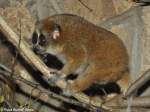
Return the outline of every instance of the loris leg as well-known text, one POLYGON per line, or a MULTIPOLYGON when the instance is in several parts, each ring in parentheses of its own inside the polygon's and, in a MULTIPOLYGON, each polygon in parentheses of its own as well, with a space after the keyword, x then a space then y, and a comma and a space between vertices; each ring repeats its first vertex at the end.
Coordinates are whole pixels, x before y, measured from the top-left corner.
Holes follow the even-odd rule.
MULTIPOLYGON (((121 72, 120 67, 118 68, 110 68, 104 69, 96 68, 96 66, 91 66, 91 65, 89 66, 87 71, 85 71, 85 74, 81 74, 76 80, 75 79, 71 85, 71 91, 73 91, 73 93, 78 92, 79 92, 86 89, 90 84, 97 80, 102 81, 111 82, 114 78, 114 80, 118 78, 120 76, 115 74, 119 74, 120 70, 121 72)), ((124 94, 128 88, 129 82, 129 77, 127 73, 125 74, 123 74, 122 78, 118 81, 117 82, 121 88, 121 90, 124 94)), ((110 97, 107 99, 110 99, 115 96, 114 94, 107 97, 110 97)))
MULTIPOLYGON (((125 75, 124 73, 121 79, 117 81, 117 84, 120 86, 121 92, 123 95, 125 94, 129 86, 129 75, 126 71, 125 75)), ((111 94, 107 95, 106 100, 107 101, 111 100, 117 97, 118 97, 118 95, 113 93, 114 94, 111 94)))
POLYGON ((71 91, 72 93, 76 93, 84 90, 88 87, 90 86, 88 85, 91 85, 93 81, 92 77, 90 75, 92 74, 87 74, 82 78, 81 79, 79 78, 75 79, 71 84, 70 88, 68 88, 72 90, 71 91))
POLYGON ((74 60, 69 60, 69 62, 67 62, 67 65, 66 63, 62 70, 58 71, 54 71, 50 73, 55 74, 55 78, 54 76, 53 81, 54 82, 59 79, 62 78, 64 79, 66 76, 72 73, 73 73, 73 72, 77 67, 78 63, 77 65, 77 62, 72 61, 74 60))
POLYGON ((67 50, 65 56, 66 56, 66 60, 68 61, 64 66, 62 70, 61 69, 60 74, 63 74, 64 76, 64 77, 72 73, 77 72, 75 71, 79 68, 84 69, 86 68, 80 66, 86 64, 87 58, 85 57, 87 57, 85 52, 83 48, 81 47, 79 47, 79 48, 75 50, 76 49, 71 49, 71 50, 67 52, 67 50))
POLYGON ((125 75, 124 73, 121 79, 117 81, 117 84, 120 86, 121 90, 122 94, 123 93, 124 95, 127 90, 129 86, 129 81, 130 83, 129 79, 129 75, 126 71, 125 75))
POLYGON ((85 72, 82 73, 84 74, 78 74, 80 75, 76 78, 78 79, 73 80, 70 86, 70 88, 69 88, 72 93, 74 93, 79 92, 84 90, 92 84, 95 79, 96 78, 92 75, 94 74, 93 71, 94 71, 92 67, 90 65, 85 72))
POLYGON ((68 60, 70 61, 66 64, 65 65, 61 71, 60 70, 60 74, 63 75, 60 77, 65 77, 70 74, 74 72, 77 68, 79 65, 80 67, 80 63, 78 61, 72 60, 68 60))

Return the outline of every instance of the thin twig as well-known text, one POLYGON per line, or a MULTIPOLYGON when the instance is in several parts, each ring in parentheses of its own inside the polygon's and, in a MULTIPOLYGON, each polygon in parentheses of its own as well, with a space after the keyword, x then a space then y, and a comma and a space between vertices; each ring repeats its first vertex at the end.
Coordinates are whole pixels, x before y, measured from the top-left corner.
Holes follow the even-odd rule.
POLYGON ((91 12, 92 12, 94 11, 90 8, 84 3, 83 2, 82 0, 78 0, 81 4, 91 12))
POLYGON ((6 76, 6 72, 1 70, 0 71, 0 79, 6 83, 14 92, 15 88, 15 84, 14 82, 10 77, 10 75, 8 75, 9 74, 11 73, 7 73, 7 75, 6 76))
MULTIPOLYGON (((113 109, 114 108, 127 108, 129 104, 128 103, 128 99, 124 99, 123 96, 121 96, 121 95, 111 100, 104 103, 103 105, 106 105, 104 106, 109 107, 113 109)), ((133 107, 149 107, 150 109, 150 96, 142 96, 140 97, 134 97, 133 96, 132 101, 130 106, 133 107)))
POLYGON ((144 72, 141 76, 142 77, 140 77, 135 81, 134 81, 128 89, 126 93, 125 92, 125 97, 129 97, 130 96, 142 86, 148 81, 150 80, 150 69, 148 69, 148 70, 144 72))
POLYGON ((9 68, 2 64, 0 64, 0 69, 5 71, 11 73, 11 70, 9 68))
MULTIPOLYGON (((19 55, 18 51, 16 51, 15 55, 12 66, 11 71, 12 71, 10 77, 13 81, 14 80, 13 77, 15 70, 15 68, 17 64, 18 55, 19 55)), ((19 34, 20 34, 19 38, 19 42, 17 47, 20 51, 20 47, 22 38, 21 32, 22 34, 21 27, 21 18, 19 18, 20 30, 19 34)), ((15 90, 16 89, 13 89, 12 102, 13 107, 15 103, 14 104, 15 100, 15 92, 14 94, 15 90)))
MULTIPOLYGON (((18 55, 19 55, 18 51, 16 51, 14 59, 11 70, 12 70, 11 76, 9 77, 13 78, 13 75, 15 71, 15 67, 17 64, 18 55)), ((22 34, 21 27, 21 18, 19 18, 20 29, 18 30, 20 30, 19 34, 20 34, 19 38, 19 42, 17 47, 20 51, 20 47, 22 38, 21 32, 22 34)))

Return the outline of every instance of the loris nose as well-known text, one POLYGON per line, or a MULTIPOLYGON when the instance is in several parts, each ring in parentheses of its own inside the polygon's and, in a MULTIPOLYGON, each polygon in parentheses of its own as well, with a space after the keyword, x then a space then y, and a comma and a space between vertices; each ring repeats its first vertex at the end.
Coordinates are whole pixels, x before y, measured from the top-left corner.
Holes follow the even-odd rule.
POLYGON ((33 51, 37 54, 42 55, 46 54, 46 50, 42 47, 38 45, 34 47, 33 46, 33 51))

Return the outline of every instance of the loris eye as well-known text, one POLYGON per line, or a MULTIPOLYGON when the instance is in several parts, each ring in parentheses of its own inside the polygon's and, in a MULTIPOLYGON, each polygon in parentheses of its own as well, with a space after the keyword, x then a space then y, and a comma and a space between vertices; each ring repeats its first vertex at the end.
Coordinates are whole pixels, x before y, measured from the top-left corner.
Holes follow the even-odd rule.
POLYGON ((46 39, 44 35, 42 34, 40 34, 39 38, 40 42, 39 40, 39 45, 44 46, 46 43, 46 39))
POLYGON ((37 45, 39 40, 38 35, 35 31, 32 36, 32 43, 35 45, 37 45))
POLYGON ((52 38, 54 39, 58 39, 56 38, 60 37, 61 28, 60 27, 58 24, 55 24, 53 30, 52 38))

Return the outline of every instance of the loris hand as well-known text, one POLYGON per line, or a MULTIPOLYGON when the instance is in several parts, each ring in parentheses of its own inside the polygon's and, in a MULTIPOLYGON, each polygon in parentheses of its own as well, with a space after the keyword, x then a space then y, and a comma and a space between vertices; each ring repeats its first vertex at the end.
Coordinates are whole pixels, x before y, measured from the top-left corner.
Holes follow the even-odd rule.
POLYGON ((63 91, 63 95, 68 96, 72 96, 75 92, 71 89, 73 84, 73 81, 71 80, 69 80, 66 82, 66 84, 67 82, 66 87, 63 91))

